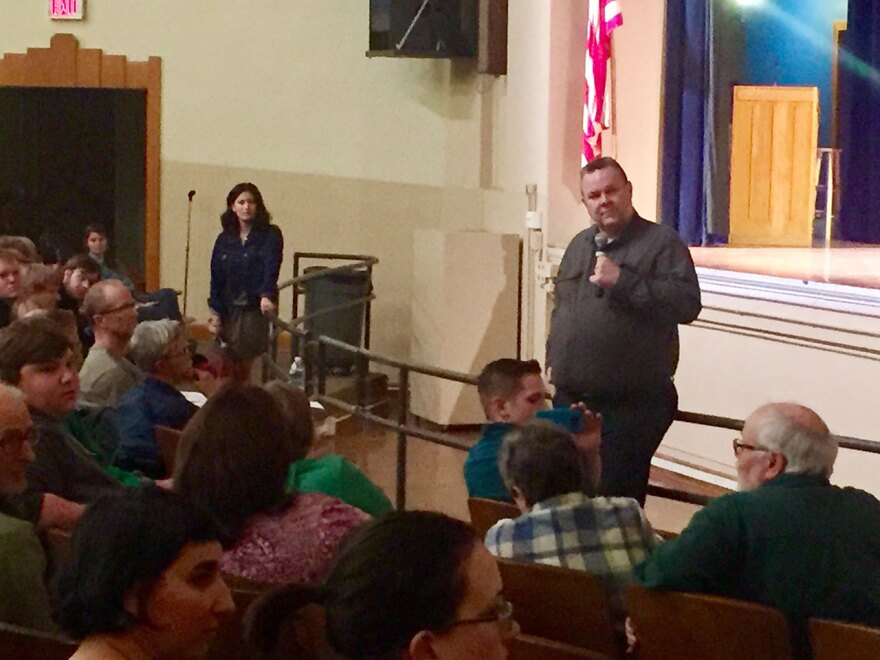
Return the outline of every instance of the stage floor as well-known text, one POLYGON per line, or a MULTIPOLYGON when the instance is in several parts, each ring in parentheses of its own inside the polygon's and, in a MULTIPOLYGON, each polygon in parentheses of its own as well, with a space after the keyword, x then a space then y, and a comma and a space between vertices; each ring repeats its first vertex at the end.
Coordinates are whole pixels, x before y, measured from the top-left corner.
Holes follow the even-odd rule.
POLYGON ((797 279, 805 281, 831 283, 865 288, 880 289, 880 246, 846 246, 825 248, 739 247, 691 247, 691 253, 696 266, 706 268, 797 279))

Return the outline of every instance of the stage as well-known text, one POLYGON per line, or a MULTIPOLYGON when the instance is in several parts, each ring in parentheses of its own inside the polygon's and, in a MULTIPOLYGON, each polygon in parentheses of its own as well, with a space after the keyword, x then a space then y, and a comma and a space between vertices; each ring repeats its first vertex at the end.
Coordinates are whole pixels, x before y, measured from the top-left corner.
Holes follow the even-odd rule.
POLYGON ((871 289, 880 289, 880 246, 843 245, 828 248, 746 247, 693 247, 690 251, 697 268, 777 277, 796 280, 871 289))

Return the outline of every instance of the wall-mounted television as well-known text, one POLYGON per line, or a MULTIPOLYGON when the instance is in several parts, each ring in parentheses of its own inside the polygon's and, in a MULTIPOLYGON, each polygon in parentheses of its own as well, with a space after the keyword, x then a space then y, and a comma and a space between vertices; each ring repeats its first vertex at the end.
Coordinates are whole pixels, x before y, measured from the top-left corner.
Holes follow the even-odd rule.
POLYGON ((457 57, 473 57, 477 56, 478 32, 478 0, 370 0, 370 36, 368 56, 420 57, 452 58, 457 57))

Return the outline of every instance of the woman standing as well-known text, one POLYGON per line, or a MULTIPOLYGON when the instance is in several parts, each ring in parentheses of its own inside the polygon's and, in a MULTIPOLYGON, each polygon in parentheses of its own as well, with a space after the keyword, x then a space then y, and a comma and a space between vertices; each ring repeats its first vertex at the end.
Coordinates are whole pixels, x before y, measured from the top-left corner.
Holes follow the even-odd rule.
POLYGON ((237 380, 248 381, 253 360, 267 349, 269 317, 276 312, 278 295, 277 282, 283 255, 283 239, 280 229, 270 224, 271 218, 258 188, 253 183, 239 183, 227 194, 227 208, 221 217, 222 231, 215 242, 211 263, 211 280, 209 304, 211 311, 210 325, 228 352, 234 364, 234 375, 237 380))

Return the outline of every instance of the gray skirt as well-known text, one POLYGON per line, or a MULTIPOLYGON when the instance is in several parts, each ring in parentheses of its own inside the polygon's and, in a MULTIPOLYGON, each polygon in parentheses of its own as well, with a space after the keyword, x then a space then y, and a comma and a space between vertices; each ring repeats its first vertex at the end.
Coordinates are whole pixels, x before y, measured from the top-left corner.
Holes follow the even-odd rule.
POLYGON ((233 306, 229 317, 222 320, 221 333, 221 338, 232 359, 240 361, 250 360, 259 356, 268 349, 269 319, 258 309, 248 308, 237 306, 233 306))

